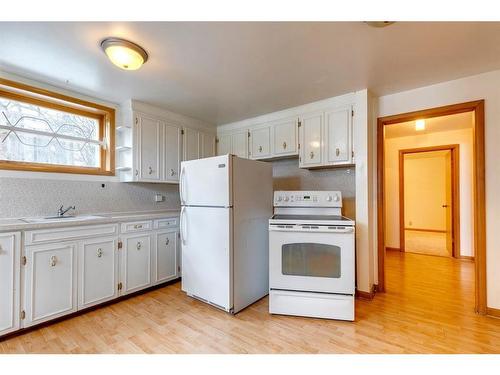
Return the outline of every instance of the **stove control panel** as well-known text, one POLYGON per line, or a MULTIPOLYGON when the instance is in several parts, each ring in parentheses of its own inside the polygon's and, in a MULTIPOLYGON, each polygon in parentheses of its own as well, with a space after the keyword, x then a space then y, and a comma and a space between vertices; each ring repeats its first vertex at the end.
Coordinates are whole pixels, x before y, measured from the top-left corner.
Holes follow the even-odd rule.
POLYGON ((340 191, 274 191, 274 206, 277 207, 342 207, 342 195, 340 191))

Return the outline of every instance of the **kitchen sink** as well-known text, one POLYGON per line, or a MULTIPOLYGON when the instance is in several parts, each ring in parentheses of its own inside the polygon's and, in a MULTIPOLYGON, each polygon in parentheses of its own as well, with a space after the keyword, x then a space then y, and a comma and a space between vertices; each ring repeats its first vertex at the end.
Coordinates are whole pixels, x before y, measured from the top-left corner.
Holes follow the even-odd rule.
POLYGON ((46 217, 26 218, 21 218, 20 220, 27 223, 48 223, 59 222, 78 221, 82 221, 98 219, 104 218, 104 216, 90 215, 66 215, 64 216, 50 216, 46 217))

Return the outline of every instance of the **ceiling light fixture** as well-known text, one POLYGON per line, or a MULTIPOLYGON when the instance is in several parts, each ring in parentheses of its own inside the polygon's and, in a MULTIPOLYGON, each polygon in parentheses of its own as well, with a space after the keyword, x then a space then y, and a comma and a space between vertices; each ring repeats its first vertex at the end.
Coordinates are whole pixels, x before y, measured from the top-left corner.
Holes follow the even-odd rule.
POLYGON ((142 47, 134 43, 124 39, 111 37, 113 38, 105 38, 101 43, 101 47, 113 64, 125 70, 138 70, 148 59, 148 54, 142 47))
POLYGON ((377 28, 381 28, 389 26, 395 23, 395 21, 365 21, 364 23, 368 25, 369 26, 377 28))
POLYGON ((425 120, 421 119, 415 122, 415 129, 416 131, 420 131, 425 130, 425 120))

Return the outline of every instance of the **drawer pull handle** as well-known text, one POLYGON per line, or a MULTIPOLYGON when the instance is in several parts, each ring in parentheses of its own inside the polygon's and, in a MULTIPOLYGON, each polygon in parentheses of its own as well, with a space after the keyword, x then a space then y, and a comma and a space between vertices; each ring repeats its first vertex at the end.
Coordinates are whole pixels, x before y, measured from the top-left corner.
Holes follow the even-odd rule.
POLYGON ((148 173, 151 175, 153 172, 153 170, 151 166, 148 167, 149 171, 148 173))
POLYGON ((259 146, 259 150, 258 148, 259 152, 262 152, 262 148, 263 150, 262 146, 259 146))
POLYGON ((143 225, 141 224, 136 224, 135 226, 134 224, 134 229, 142 229, 143 227, 143 225))
POLYGON ((136 246, 137 250, 140 250, 142 246, 141 242, 138 242, 136 246))
POLYGON ((57 257, 55 256, 51 256, 50 261, 50 265, 51 267, 55 267, 57 263, 57 257))
POLYGON ((166 238, 166 245, 168 246, 170 241, 169 238, 166 238))
POLYGON ((135 169, 135 174, 137 177, 139 173, 138 170, 139 169, 135 169))
POLYGON ((101 258, 103 254, 103 252, 101 248, 98 248, 97 251, 97 257, 101 258))
POLYGON ((283 149, 286 149, 287 145, 286 142, 283 142, 283 149))
POLYGON ((336 148, 336 156, 338 157, 340 154, 340 149, 338 148, 336 148))
POLYGON ((314 157, 314 153, 312 150, 310 153, 310 158, 313 159, 314 157))
POLYGON ((170 169, 170 175, 173 176, 177 173, 172 169, 170 169))

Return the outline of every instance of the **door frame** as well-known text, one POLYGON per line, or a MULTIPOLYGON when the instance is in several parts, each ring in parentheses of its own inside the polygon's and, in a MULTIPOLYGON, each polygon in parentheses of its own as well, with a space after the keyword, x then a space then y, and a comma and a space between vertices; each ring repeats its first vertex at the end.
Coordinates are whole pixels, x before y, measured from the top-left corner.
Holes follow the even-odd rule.
POLYGON ((473 137, 473 231, 474 240, 473 244, 475 260, 475 311, 483 315, 487 313, 486 259, 486 226, 485 203, 485 140, 484 127, 485 123, 484 112, 484 99, 474 101, 450 105, 377 118, 377 225, 378 247, 378 281, 377 290, 385 293, 385 228, 384 179, 385 175, 384 154, 384 126, 425 118, 430 118, 473 111, 474 116, 473 137))
POLYGON ((421 153, 437 151, 444 151, 449 150, 451 153, 451 175, 452 183, 451 190, 452 240, 452 256, 456 258, 460 258, 460 208, 459 199, 460 195, 459 190, 459 144, 452 144, 450 145, 445 145, 433 146, 399 150, 399 211, 400 245, 400 251, 405 251, 405 224, 404 215, 405 211, 404 196, 404 156, 408 154, 421 153))

